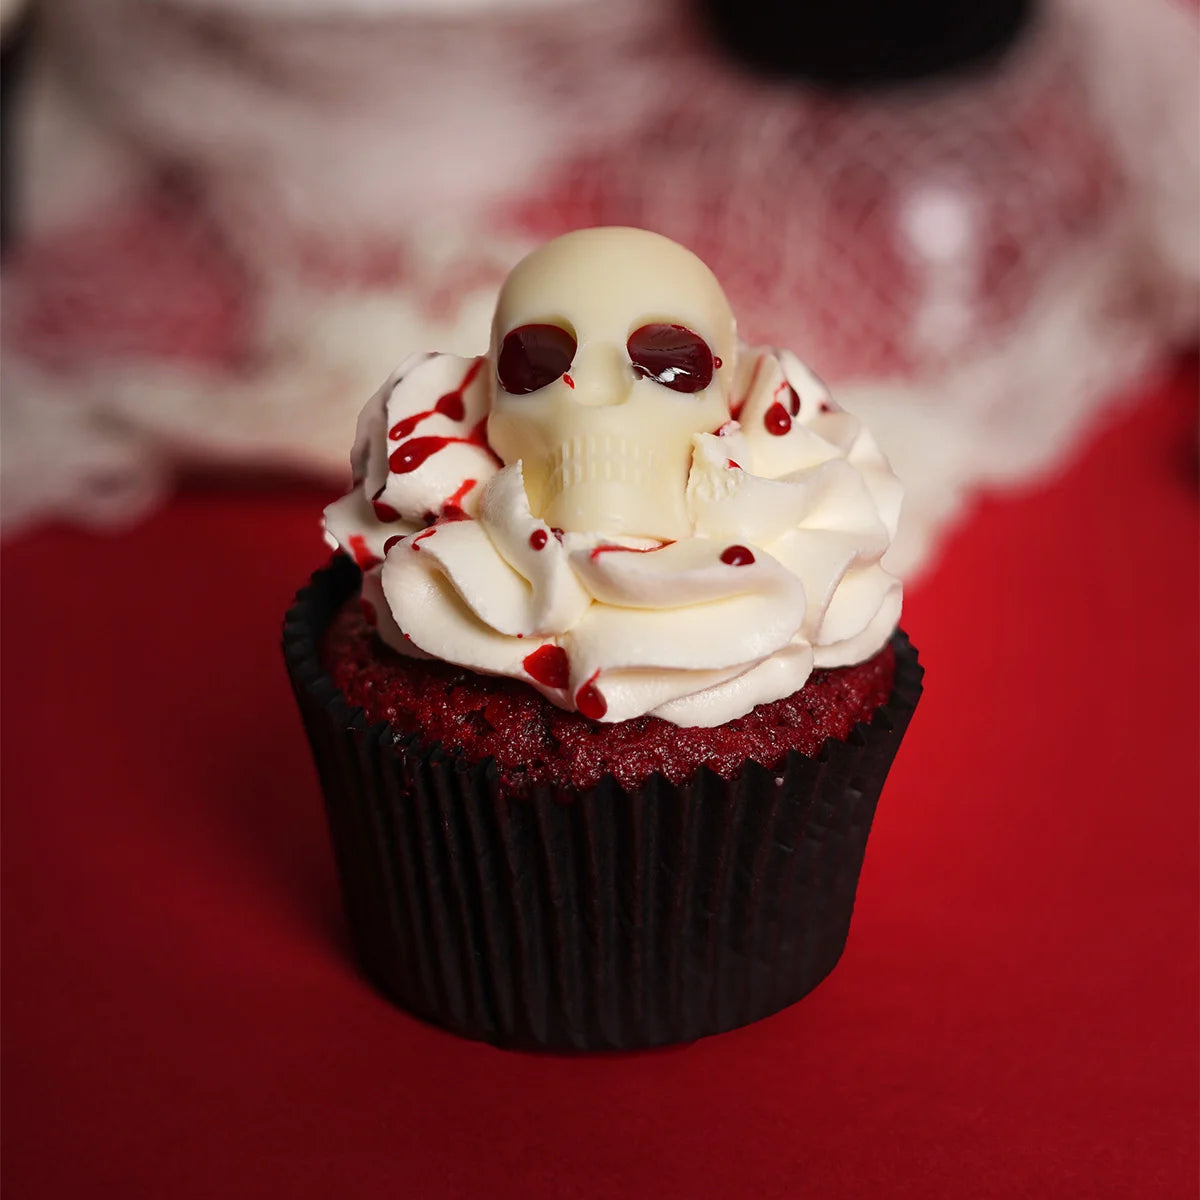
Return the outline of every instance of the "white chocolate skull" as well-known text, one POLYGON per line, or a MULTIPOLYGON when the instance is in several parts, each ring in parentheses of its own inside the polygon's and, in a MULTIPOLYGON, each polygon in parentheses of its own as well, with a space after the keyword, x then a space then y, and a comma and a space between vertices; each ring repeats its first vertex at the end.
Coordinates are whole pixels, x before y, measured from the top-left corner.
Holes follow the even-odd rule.
POLYGON ((489 444, 508 466, 520 460, 532 513, 558 529, 677 539, 691 532, 684 502, 694 434, 715 431, 729 419, 729 392, 735 368, 736 330, 731 308, 713 273, 694 254, 659 234, 632 228, 610 227, 580 230, 551 241, 522 260, 509 275, 499 295, 493 323, 490 362, 498 374, 488 429, 489 444), (691 392, 675 390, 638 370, 627 347, 631 335, 650 324, 683 329, 703 339, 715 367, 707 387, 691 392), (577 344, 569 366, 542 386, 519 395, 506 390, 499 360, 508 334, 539 324, 564 330, 577 344))

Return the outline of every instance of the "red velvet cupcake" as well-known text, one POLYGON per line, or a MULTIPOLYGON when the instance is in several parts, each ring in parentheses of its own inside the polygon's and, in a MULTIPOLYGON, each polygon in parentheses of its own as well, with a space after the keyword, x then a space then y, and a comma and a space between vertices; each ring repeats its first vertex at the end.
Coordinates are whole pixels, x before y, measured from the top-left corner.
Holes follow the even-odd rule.
POLYGON ((490 353, 473 361, 433 354, 410 359, 363 409, 352 457, 355 487, 326 512, 327 536, 343 552, 301 592, 285 626, 285 653, 320 772, 351 925, 367 974, 401 1006, 461 1033, 502 1045, 570 1049, 628 1048, 684 1040, 747 1023, 800 998, 831 971, 844 945, 874 806, 921 689, 916 653, 897 628, 901 587, 879 563, 895 532, 900 489, 869 435, 791 354, 739 346, 724 295, 706 267, 681 247, 646 231, 601 228, 557 238, 517 266, 499 294, 490 353))

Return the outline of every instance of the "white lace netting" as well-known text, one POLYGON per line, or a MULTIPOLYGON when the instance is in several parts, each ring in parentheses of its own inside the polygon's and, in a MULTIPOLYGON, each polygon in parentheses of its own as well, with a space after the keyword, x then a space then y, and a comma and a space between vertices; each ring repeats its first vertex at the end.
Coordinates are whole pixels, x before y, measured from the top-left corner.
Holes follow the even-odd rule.
MULTIPOLYGON (((162 499, 180 463, 278 464, 342 482, 354 414, 382 377, 413 348, 475 353, 484 345, 495 287, 509 265, 534 243, 570 227, 597 223, 644 223, 693 246, 723 278, 746 337, 795 347, 875 431, 909 492, 893 567, 911 576, 928 558, 939 532, 975 489, 1024 479, 1059 462, 1106 404, 1177 338, 1194 336, 1200 256, 1200 135, 1196 113, 1196 14, 1167 0, 1139 5, 1061 0, 992 77, 888 100, 832 100, 735 75, 684 38, 658 40, 673 49, 630 62, 621 36, 592 42, 594 62, 562 97, 572 29, 594 18, 585 2, 556 15, 560 67, 543 96, 500 96, 514 121, 558 98, 560 123, 514 125, 527 136, 501 159, 464 142, 468 185, 439 205, 437 147, 429 129, 357 119, 349 161, 360 163, 359 209, 349 221, 337 194, 308 186, 314 131, 326 132, 339 96, 322 87, 271 113, 253 133, 278 152, 268 173, 246 170, 250 132, 226 160, 218 121, 155 127, 138 95, 95 106, 96 86, 124 65, 113 38, 92 40, 88 88, 64 83, 53 56, 56 44, 80 53, 78 38, 50 39, 21 121, 32 167, 23 199, 32 242, 46 247, 134 202, 160 152, 194 146, 196 218, 223 246, 249 299, 237 354, 176 352, 221 303, 215 287, 202 314, 193 298, 174 311, 170 354, 154 339, 72 338, 71 313, 107 310, 113 278, 75 271, 48 353, 38 322, 46 289, 35 254, 6 280, 2 492, 7 529, 52 514, 98 525, 133 520, 162 499), (569 132, 591 89, 612 85, 604 57, 622 76, 622 103, 569 132), (399 259, 394 273, 327 269, 373 255, 399 259), (414 177, 389 173, 409 155, 414 177), (348 228, 370 230, 367 251, 348 228), (314 243, 327 267, 310 268, 314 243)), ((479 71, 525 28, 495 15, 474 20, 479 71)), ((133 255, 127 280, 148 299, 127 321, 160 325, 156 264, 133 255)), ((451 127, 498 103, 494 73, 438 118, 451 127)), ((300 33, 269 48, 303 63, 311 50, 300 33)), ((130 0, 103 0, 98 9, 117 19, 130 0)), ((346 31, 340 69, 354 62, 355 39, 346 31)))

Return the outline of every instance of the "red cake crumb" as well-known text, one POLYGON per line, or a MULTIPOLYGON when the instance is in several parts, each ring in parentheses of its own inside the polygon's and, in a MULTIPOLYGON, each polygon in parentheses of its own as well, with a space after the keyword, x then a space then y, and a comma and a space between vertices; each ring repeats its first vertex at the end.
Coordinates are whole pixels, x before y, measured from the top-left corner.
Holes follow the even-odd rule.
POLYGON ((516 680, 481 675, 440 661, 411 659, 398 654, 378 640, 354 597, 335 618, 322 644, 322 664, 352 706, 363 708, 370 722, 386 721, 398 732, 418 735, 425 746, 435 743, 471 762, 494 757, 506 792, 525 795, 533 784, 552 783, 587 789, 610 772, 625 788, 636 788, 657 770, 673 783, 684 782, 703 764, 727 780, 735 777, 747 760, 775 769, 791 749, 813 757, 827 738, 845 739, 858 721, 869 719, 891 694, 895 662, 890 644, 865 663, 814 672, 801 690, 715 728, 681 727, 648 715, 608 725, 556 707, 531 687, 516 680))

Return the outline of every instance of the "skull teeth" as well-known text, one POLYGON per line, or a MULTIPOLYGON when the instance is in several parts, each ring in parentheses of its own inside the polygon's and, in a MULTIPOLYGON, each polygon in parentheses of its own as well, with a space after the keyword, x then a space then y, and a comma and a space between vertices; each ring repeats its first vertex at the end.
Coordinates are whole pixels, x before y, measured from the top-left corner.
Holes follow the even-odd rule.
POLYGON ((548 484, 551 495, 556 497, 569 487, 599 483, 614 482, 634 486, 642 486, 652 478, 656 465, 655 451, 618 435, 594 435, 574 438, 562 445, 551 457, 548 484))

